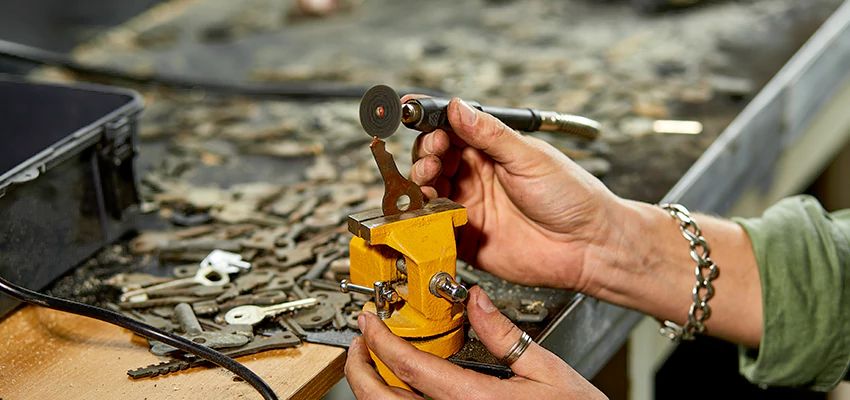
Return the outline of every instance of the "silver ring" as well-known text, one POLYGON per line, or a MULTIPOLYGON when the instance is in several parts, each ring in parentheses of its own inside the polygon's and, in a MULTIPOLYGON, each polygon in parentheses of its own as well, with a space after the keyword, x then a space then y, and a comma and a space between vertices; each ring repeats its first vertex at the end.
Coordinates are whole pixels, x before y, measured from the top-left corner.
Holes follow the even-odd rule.
POLYGON ((510 350, 507 355, 502 358, 501 363, 508 366, 514 363, 526 350, 532 342, 531 338, 526 332, 522 332, 522 334, 518 341, 516 342, 510 350))

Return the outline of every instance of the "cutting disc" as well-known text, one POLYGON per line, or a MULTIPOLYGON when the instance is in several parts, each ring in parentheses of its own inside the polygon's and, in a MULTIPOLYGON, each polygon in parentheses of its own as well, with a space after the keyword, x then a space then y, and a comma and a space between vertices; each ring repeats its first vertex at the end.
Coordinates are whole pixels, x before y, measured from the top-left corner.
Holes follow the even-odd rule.
POLYGON ((399 95, 391 88, 385 85, 376 85, 369 89, 361 99, 359 112, 361 125, 366 132, 371 136, 375 136, 382 139, 389 138, 398 128, 401 121, 401 104, 399 95))

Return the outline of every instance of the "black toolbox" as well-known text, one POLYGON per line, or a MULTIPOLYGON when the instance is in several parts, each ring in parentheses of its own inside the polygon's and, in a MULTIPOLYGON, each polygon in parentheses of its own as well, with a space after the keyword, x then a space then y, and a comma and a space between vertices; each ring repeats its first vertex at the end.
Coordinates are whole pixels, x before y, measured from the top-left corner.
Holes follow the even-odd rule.
MULTIPOLYGON (((104 246, 133 229, 138 213, 139 204, 134 163, 136 153, 135 138, 137 119, 143 108, 142 98, 133 91, 97 85, 67 85, 35 83, 0 75, 0 276, 30 289, 40 290, 104 246)), ((19 303, 0 293, 0 318, 6 314, 19 303)))

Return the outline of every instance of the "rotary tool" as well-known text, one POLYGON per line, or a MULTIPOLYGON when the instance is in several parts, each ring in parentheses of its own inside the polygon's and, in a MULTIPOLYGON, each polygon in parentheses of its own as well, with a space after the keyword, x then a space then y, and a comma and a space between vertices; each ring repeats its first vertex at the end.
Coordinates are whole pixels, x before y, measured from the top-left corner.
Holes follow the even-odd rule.
MULTIPOLYGON (((402 105, 398 94, 391 88, 384 85, 378 85, 371 88, 364 94, 360 104, 360 115, 361 125, 369 135, 384 139, 392 135, 402 123, 408 128, 424 132, 430 132, 436 129, 451 129, 447 114, 448 98, 421 98, 408 100, 402 105)), ((544 131, 568 134, 592 140, 599 136, 600 124, 596 121, 584 117, 550 111, 543 111, 532 109, 510 108, 483 106, 473 101, 466 101, 470 106, 494 116, 513 129, 526 132, 544 131)))

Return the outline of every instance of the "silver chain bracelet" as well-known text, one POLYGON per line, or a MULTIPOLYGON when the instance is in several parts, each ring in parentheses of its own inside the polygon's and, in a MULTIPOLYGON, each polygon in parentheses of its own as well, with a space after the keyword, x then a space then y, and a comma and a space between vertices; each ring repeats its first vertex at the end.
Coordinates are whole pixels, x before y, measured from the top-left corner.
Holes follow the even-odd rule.
POLYGON ((693 340, 696 334, 703 333, 706 328, 703 322, 710 317, 711 310, 707 302, 714 296, 714 288, 711 281, 717 277, 719 272, 718 268, 710 257, 710 249, 701 232, 699 225, 691 216, 687 208, 678 204, 660 204, 661 208, 669 212, 671 216, 680 222, 680 229, 685 239, 689 241, 690 256, 697 264, 695 269, 696 283, 692 291, 693 303, 689 310, 687 322, 682 326, 668 320, 664 321, 660 333, 664 336, 674 341, 687 340, 693 340))

